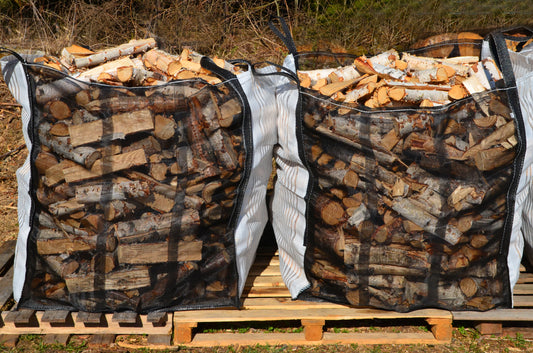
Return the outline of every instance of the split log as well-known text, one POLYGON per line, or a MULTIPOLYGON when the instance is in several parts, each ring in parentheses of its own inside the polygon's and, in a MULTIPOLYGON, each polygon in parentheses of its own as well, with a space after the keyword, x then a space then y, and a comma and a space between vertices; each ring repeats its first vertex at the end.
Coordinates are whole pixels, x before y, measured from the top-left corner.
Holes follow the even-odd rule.
POLYGON ((321 236, 317 238, 318 242, 318 246, 325 252, 330 252, 334 254, 340 258, 340 259, 344 259, 345 243, 345 236, 342 227, 339 227, 335 229, 332 229, 324 227, 316 226, 315 232, 319 232, 321 236))
POLYGON ((106 112, 110 112, 114 114, 141 110, 149 108, 152 113, 163 113, 167 112, 174 113, 178 111, 185 111, 187 108, 187 101, 185 98, 181 98, 174 96, 170 99, 162 95, 152 95, 148 97, 132 96, 116 97, 94 100, 89 102, 83 106, 88 112, 95 114, 106 112))
POLYGON ((65 277, 65 282, 68 290, 71 294, 87 292, 92 292, 100 290, 113 291, 111 290, 123 291, 147 287, 151 285, 148 267, 144 266, 139 266, 129 269, 121 269, 112 271, 104 276, 101 284, 101 288, 95 287, 95 273, 88 272, 83 274, 79 273, 73 274, 65 277))
POLYGON ((162 115, 155 115, 155 121, 154 136, 162 140, 167 140, 173 137, 176 132, 177 124, 172 118, 168 118, 162 115))
POLYGON ((448 224, 444 226, 439 226, 439 219, 422 208, 418 207, 412 200, 405 198, 398 198, 394 200, 393 199, 391 208, 398 213, 419 226, 428 232, 444 240, 453 245, 457 244, 462 234, 455 226, 448 224))
POLYGON ((89 86, 83 82, 74 80, 74 79, 68 77, 64 77, 66 78, 59 79, 46 84, 38 85, 35 90, 35 98, 37 103, 43 105, 52 100, 75 94, 81 91, 85 90, 89 88, 89 86))
POLYGON ((107 274, 111 272, 116 266, 116 260, 114 256, 110 254, 105 254, 101 255, 97 254, 91 259, 90 268, 91 272, 107 274))
POLYGON ((199 214, 197 210, 185 209, 182 214, 167 213, 165 214, 153 214, 147 213, 135 220, 117 223, 113 226, 115 234, 121 242, 131 242, 135 241, 135 238, 144 237, 148 234, 155 232, 163 236, 167 236, 174 227, 179 227, 179 231, 184 234, 195 229, 200 222, 199 214))
POLYGON ((216 155, 220 166, 226 171, 232 171, 237 169, 241 165, 239 161, 239 157, 229 134, 222 129, 218 129, 211 134, 208 139, 211 144, 216 155))
POLYGON ((80 266, 78 262, 72 259, 69 259, 68 255, 63 254, 56 256, 48 256, 44 257, 46 265, 50 267, 52 271, 56 273, 59 277, 64 277, 73 273, 77 271, 80 266))
POLYGON ((206 277, 223 269, 230 265, 234 260, 228 252, 223 246, 219 244, 218 249, 212 256, 206 259, 204 265, 200 267, 200 271, 201 275, 206 277))
MULTIPOLYGON (((174 197, 171 198, 165 195, 165 193, 161 193, 157 192, 157 188, 154 188, 154 192, 150 195, 143 197, 135 199, 144 205, 149 207, 154 210, 158 212, 165 213, 171 212, 175 206, 176 202, 174 197)), ((190 207, 189 208, 197 209, 199 208, 190 207)), ((185 198, 187 201, 187 196, 185 198)))
POLYGON ((344 255, 344 263, 348 265, 358 265, 365 266, 369 264, 378 265, 385 265, 415 269, 428 270, 430 267, 430 254, 425 251, 416 251, 408 247, 396 245, 395 247, 387 246, 375 246, 371 247, 369 253, 362 257, 362 245, 355 243, 346 244, 344 255), (362 259, 365 263, 359 263, 362 259))
POLYGON ((341 91, 357 83, 362 78, 355 78, 353 79, 344 81, 340 81, 334 82, 324 86, 319 89, 320 93, 324 95, 330 96, 337 92, 341 91))
POLYGON ((152 136, 139 140, 135 141, 128 145, 123 147, 121 151, 125 153, 140 149, 144 150, 147 156, 150 156, 154 154, 162 152, 161 144, 157 139, 152 136))
POLYGON ((130 58, 126 56, 119 59, 107 62, 88 70, 83 72, 78 75, 77 79, 84 81, 91 82, 95 82, 102 81, 101 76, 103 74, 107 74, 111 80, 115 79, 117 75, 118 68, 129 67, 133 68, 134 62, 130 58))
POLYGON ((65 180, 70 183, 94 178, 118 171, 128 169, 135 166, 143 165, 147 163, 145 152, 140 149, 129 152, 102 158, 93 163, 91 169, 86 169, 80 166, 71 167, 64 170, 65 180))
POLYGON ((96 142, 100 142, 104 139, 109 140, 122 139, 131 134, 147 131, 154 129, 154 119, 151 111, 147 109, 112 115, 109 120, 97 120, 92 122, 75 125, 71 125, 69 128, 70 139, 71 145, 75 147, 96 142))
POLYGON ((66 200, 68 201, 63 201, 52 204, 47 207, 50 213, 56 216, 62 216, 71 214, 83 210, 85 207, 85 205, 74 200, 66 200))
POLYGON ((94 66, 104 62, 110 60, 120 57, 143 52, 150 48, 156 47, 156 41, 152 38, 142 40, 133 40, 128 43, 90 55, 84 57, 74 58, 74 64, 77 68, 81 68, 85 67, 94 66))
POLYGON ((44 173, 44 184, 47 186, 53 186, 63 181, 64 179, 64 175, 63 170, 72 167, 76 166, 76 163, 67 159, 65 159, 53 166, 48 168, 44 173))
POLYGON ((51 125, 43 122, 39 127, 39 135, 41 143, 55 153, 60 156, 90 168, 93 165, 95 161, 101 157, 101 153, 94 148, 85 146, 74 148, 70 143, 70 139, 67 137, 49 136, 51 125))
POLYGON ((95 249, 95 245, 90 244, 78 237, 66 237, 63 231, 52 229, 40 229, 37 240, 37 252, 42 255, 69 254, 73 252, 87 251, 95 249))
POLYGON ((239 118, 242 111, 241 104, 235 99, 231 99, 224 103, 220 107, 220 111, 219 122, 221 127, 229 127, 238 122, 238 118, 239 118))
POLYGON ((107 221, 114 221, 128 217, 133 215, 137 208, 135 204, 120 200, 115 199, 109 202, 104 205, 104 216, 107 221))
POLYGON ((340 223, 343 219, 345 217, 344 213, 344 209, 341 204, 333 200, 329 199, 325 197, 321 197, 315 201, 315 208, 319 216, 326 224, 331 225, 336 225, 340 223))
POLYGON ((119 67, 118 66, 116 74, 118 80, 123 83, 126 83, 133 86, 140 86, 158 84, 164 84, 167 80, 164 76, 157 73, 139 67, 127 66, 119 67))
POLYGON ((176 253, 173 253, 168 242, 154 243, 126 244, 120 244, 117 251, 118 261, 121 264, 149 264, 173 262, 194 261, 202 261, 202 253, 203 241, 178 241, 177 246, 176 253))
POLYGON ((359 87, 358 87, 354 89, 347 92, 344 99, 344 102, 348 103, 355 102, 370 96, 374 91, 376 87, 376 83, 371 82, 359 87))
POLYGON ((170 76, 175 76, 181 70, 183 66, 180 62, 180 57, 173 56, 161 50, 157 49, 152 49, 143 54, 143 61, 147 67, 154 67, 161 71, 170 76))
POLYGON ((194 161, 197 166, 196 170, 201 171, 204 177, 210 177, 219 174, 215 157, 214 152, 207 140, 202 128, 203 117, 200 102, 193 96, 190 101, 191 114, 188 115, 186 119, 187 133, 188 141, 189 141, 193 156, 196 157, 194 161))
POLYGON ((479 57, 462 57, 446 59, 434 58, 417 56, 407 53, 402 53, 402 60, 407 63, 407 71, 413 71, 431 69, 444 65, 449 67, 453 69, 457 75, 465 77, 468 75, 469 68, 468 64, 479 61, 479 57))
POLYGON ((133 181, 125 179, 118 179, 109 187, 102 184, 89 185, 85 186, 77 186, 75 189, 75 198, 77 202, 84 203, 89 203, 102 202, 114 200, 126 200, 128 197, 133 198, 139 198, 151 195, 152 189, 148 182, 135 180, 133 181))

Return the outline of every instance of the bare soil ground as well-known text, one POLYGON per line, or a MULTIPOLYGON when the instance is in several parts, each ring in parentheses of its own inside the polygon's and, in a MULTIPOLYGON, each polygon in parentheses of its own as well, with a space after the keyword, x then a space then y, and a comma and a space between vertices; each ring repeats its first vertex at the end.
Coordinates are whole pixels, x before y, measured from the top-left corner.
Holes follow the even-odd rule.
POLYGON ((17 211, 17 194, 16 171, 23 163, 28 153, 23 139, 19 105, 15 102, 3 80, 0 83, 0 242, 16 238, 18 232, 17 211))

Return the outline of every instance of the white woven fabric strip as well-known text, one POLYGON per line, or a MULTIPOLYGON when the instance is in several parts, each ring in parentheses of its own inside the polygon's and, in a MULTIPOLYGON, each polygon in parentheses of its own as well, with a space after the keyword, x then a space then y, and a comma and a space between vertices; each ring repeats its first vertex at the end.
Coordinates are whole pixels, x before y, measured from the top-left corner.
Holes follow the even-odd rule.
MULTIPOLYGON (((253 147, 252 168, 245 192, 235 233, 236 258, 239 277, 239 294, 242 294, 248 273, 254 261, 257 248, 265 226, 268 220, 268 212, 266 202, 267 185, 272 171, 272 158, 273 148, 277 140, 276 125, 277 109, 275 97, 273 78, 255 75, 250 71, 238 75, 238 79, 246 96, 251 110, 253 147)), ((258 72, 267 73, 275 71, 273 67, 267 67, 258 72)))
MULTIPOLYGON (((17 241, 14 264, 13 289, 14 300, 18 302, 20 299, 25 278, 26 272, 27 246, 27 241, 30 231, 31 198, 29 193, 31 172, 30 165, 30 156, 28 155, 22 167, 17 170, 16 174, 18 185, 18 206, 17 204, 19 229, 17 241)), ((4 79, 15 99, 22 106, 21 119, 24 138, 27 148, 31 151, 31 142, 28 133, 28 126, 30 122, 31 114, 30 99, 28 93, 28 85, 22 64, 18 60, 11 56, 0 59, 0 65, 4 79)))
MULTIPOLYGON (((295 298, 310 285, 305 275, 304 266, 304 257, 305 253, 304 238, 306 227, 306 204, 305 200, 309 179, 309 175, 298 154, 298 140, 296 134, 296 110, 298 99, 298 91, 296 85, 290 84, 288 78, 282 77, 277 88, 278 116, 277 122, 279 147, 275 151, 275 155, 277 167, 277 179, 274 189, 274 194, 272 202, 272 223, 279 250, 281 275, 293 298, 295 298)), ((284 63, 284 67, 295 72, 294 58, 289 54, 284 63)))

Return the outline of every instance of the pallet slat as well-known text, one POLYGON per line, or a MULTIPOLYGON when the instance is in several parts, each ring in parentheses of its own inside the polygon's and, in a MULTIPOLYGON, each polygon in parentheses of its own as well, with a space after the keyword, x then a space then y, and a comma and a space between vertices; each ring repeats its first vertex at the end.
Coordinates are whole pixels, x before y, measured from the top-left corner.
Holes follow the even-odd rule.
POLYGON ((192 342, 186 345, 192 347, 207 347, 237 345, 249 346, 259 344, 264 345, 285 345, 289 343, 292 345, 313 345, 336 344, 349 344, 353 343, 362 344, 444 344, 448 342, 436 340, 431 333, 378 333, 330 333, 326 332, 321 341, 310 341, 305 339, 304 333, 256 333, 246 334, 231 333, 211 334, 196 334, 192 342))
POLYGON ((531 322, 532 318, 532 311, 528 309, 495 309, 488 311, 484 312, 468 311, 453 311, 452 313, 454 320, 479 321, 517 321, 531 322))
POLYGON ((248 321, 271 321, 284 320, 307 319, 344 320, 387 319, 424 318, 433 318, 452 319, 452 314, 448 311, 436 309, 423 309, 414 311, 407 313, 401 313, 374 309, 358 308, 314 308, 311 310, 294 310, 287 308, 283 311, 266 309, 244 310, 203 310, 185 311, 174 314, 174 323, 191 322, 225 322, 248 321))
POLYGON ((0 280, 0 308, 4 306, 9 300, 12 297, 13 293, 12 288, 12 284, 14 273, 14 269, 12 266, 4 275, 0 280))
POLYGON ((4 272, 5 267, 9 264, 14 257, 14 252, 16 244, 16 240, 11 240, 4 242, 0 247, 0 272, 4 272))
POLYGON ((529 294, 531 295, 523 295, 517 296, 516 294, 513 298, 513 303, 516 308, 527 307, 533 307, 533 294, 529 294))

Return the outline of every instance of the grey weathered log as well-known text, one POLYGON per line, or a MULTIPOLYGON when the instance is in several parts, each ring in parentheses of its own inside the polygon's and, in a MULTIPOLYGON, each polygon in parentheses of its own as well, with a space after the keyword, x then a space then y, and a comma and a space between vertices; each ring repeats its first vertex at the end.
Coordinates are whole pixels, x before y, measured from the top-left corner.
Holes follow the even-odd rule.
POLYGON ((115 290, 124 291, 151 286, 148 266, 138 266, 132 268, 115 270, 108 273, 103 276, 102 287, 95 287, 95 273, 77 273, 65 277, 65 282, 67 286, 69 293, 74 293, 91 292, 99 290, 103 290, 110 291, 115 290))
POLYGON ((200 222, 198 211, 189 209, 184 209, 182 214, 167 213, 165 214, 156 214, 146 213, 138 219, 130 221, 120 222, 114 225, 115 234, 121 241, 138 236, 142 236, 148 233, 157 232, 161 235, 165 236, 169 234, 173 227, 179 227, 180 232, 185 232, 188 230, 194 229, 200 222))
POLYGON ((171 245, 167 242, 128 244, 119 244, 117 251, 118 260, 120 264, 151 264, 172 262, 195 261, 202 261, 202 248, 203 242, 199 240, 194 240, 192 241, 181 241, 177 242, 175 252, 172 252, 171 245))
POLYGON ((111 185, 100 184, 98 183, 92 185, 78 186, 75 188, 76 192, 75 200, 81 203, 87 203, 104 202, 114 200, 125 200, 129 198, 133 198, 146 197, 152 194, 152 187, 147 181, 129 180, 123 178, 112 182, 111 185))
POLYGON ((48 133, 51 127, 50 123, 42 122, 38 127, 39 132, 40 142, 45 146, 51 149, 55 153, 60 156, 68 159, 86 167, 90 168, 94 163, 97 160, 101 157, 101 153, 93 147, 83 146, 74 148, 70 143, 69 137, 50 136, 48 133))
POLYGON ((76 94, 77 92, 88 89, 89 85, 87 83, 80 81, 67 77, 38 86, 37 86, 35 91, 35 95, 37 103, 42 105, 54 99, 76 94))
POLYGON ((424 229, 426 231, 444 240, 453 245, 457 244, 462 234, 455 226, 449 224, 439 225, 439 219, 431 214, 423 208, 423 205, 418 205, 408 198, 397 198, 392 201, 391 208, 398 213, 424 229))

